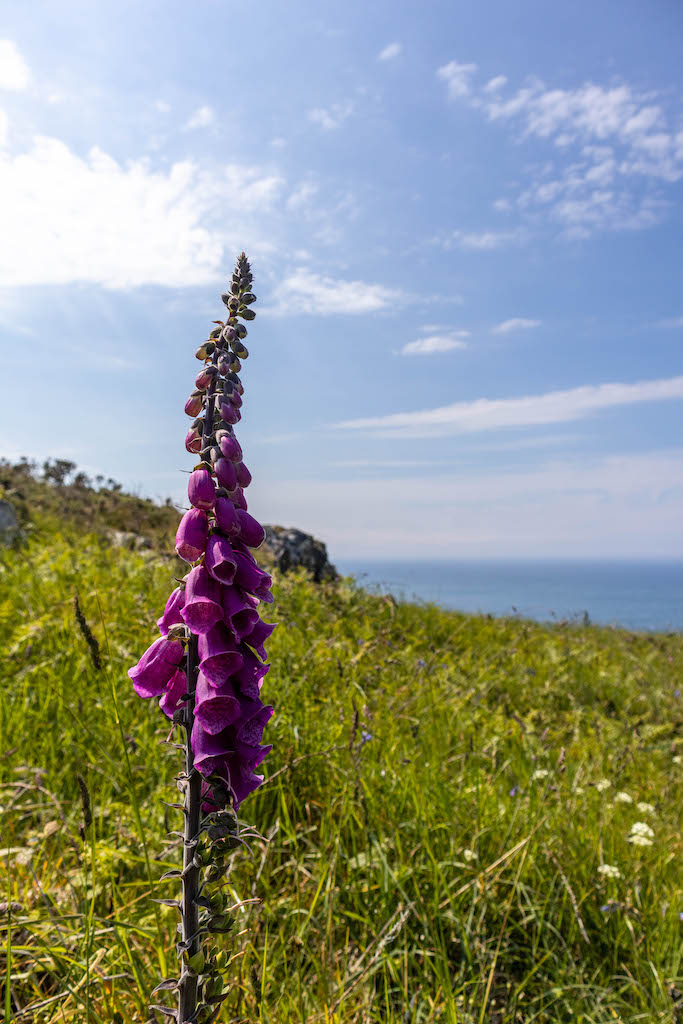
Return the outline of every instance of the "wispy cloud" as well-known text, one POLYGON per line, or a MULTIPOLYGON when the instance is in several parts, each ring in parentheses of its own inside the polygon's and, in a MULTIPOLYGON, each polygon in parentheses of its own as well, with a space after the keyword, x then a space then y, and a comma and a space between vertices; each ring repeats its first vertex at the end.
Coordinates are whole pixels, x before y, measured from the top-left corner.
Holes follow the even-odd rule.
POLYGON ((528 329, 534 328, 540 326, 541 322, 540 320, 519 317, 517 318, 511 318, 500 323, 492 328, 492 333, 501 334, 509 333, 513 331, 528 329))
POLYGON ((449 99, 463 101, 482 112, 489 121, 514 125, 519 142, 532 138, 553 145, 547 160, 531 170, 532 184, 516 197, 518 208, 542 211, 562 226, 567 237, 582 238, 603 230, 631 230, 648 227, 661 220, 669 206, 653 189, 658 185, 675 183, 683 179, 683 132, 680 128, 680 111, 667 113, 663 99, 652 93, 643 93, 623 82, 604 85, 588 82, 571 89, 552 88, 534 77, 516 90, 505 92, 506 80, 501 74, 480 87, 475 84, 476 65, 453 61, 437 70, 436 75, 447 83, 449 99))
POLYGON ((429 435, 442 435, 466 433, 568 422, 590 416, 604 409, 650 401, 659 401, 683 398, 683 375, 672 378, 642 381, 634 383, 608 383, 595 386, 585 386, 518 398, 492 399, 483 398, 471 401, 460 402, 427 410, 348 420, 334 425, 339 429, 360 430, 387 433, 421 433, 429 435))
POLYGON ((468 232, 460 230, 455 230, 438 242, 446 250, 456 247, 472 251, 490 251, 501 248, 513 243, 520 241, 521 235, 519 231, 500 231, 488 230, 477 232, 468 232))
POLYGON ((21 91, 27 88, 31 77, 29 67, 14 42, 7 39, 0 39, 0 88, 12 91, 21 91))
POLYGON ((210 106, 200 106, 191 116, 186 123, 185 127, 188 130, 209 126, 215 122, 215 114, 213 110, 210 106))
POLYGON ((355 107, 351 101, 345 101, 345 102, 333 104, 327 108, 314 108, 308 112, 308 118, 312 123, 316 124, 326 131, 332 131, 338 128, 344 121, 350 117, 355 107))
POLYGON ((382 49, 378 55, 377 59, 380 61, 385 61, 393 59, 400 55, 402 51, 402 44, 398 42, 392 42, 382 49))
POLYGON ((678 317, 661 319, 656 326, 667 329, 679 329, 683 328, 683 316, 678 317))
POLYGON ((405 356, 428 355, 447 352, 452 350, 466 347, 466 342, 461 338, 469 336, 469 331, 459 331, 456 336, 455 332, 447 335, 440 334, 432 335, 409 342, 402 347, 400 354, 405 356))
POLYGON ((328 315, 333 314, 356 315, 378 311, 402 299, 401 292, 378 284, 372 284, 361 281, 338 279, 313 273, 304 268, 300 268, 279 284, 274 293, 274 305, 267 311, 275 315, 303 314, 316 315, 328 315))

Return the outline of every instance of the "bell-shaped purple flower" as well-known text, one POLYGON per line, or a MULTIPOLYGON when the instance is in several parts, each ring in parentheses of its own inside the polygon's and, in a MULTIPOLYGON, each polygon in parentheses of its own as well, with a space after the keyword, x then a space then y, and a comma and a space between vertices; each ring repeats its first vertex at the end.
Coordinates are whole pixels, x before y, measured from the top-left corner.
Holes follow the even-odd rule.
POLYGON ((225 458, 221 457, 216 462, 214 467, 219 486, 224 488, 229 492, 233 491, 237 484, 235 468, 232 462, 225 458))
POLYGON ((217 497, 214 508, 214 512, 216 523, 222 532, 229 536, 237 536, 240 532, 240 525, 235 507, 230 499, 225 497, 217 497))
POLYGON ((244 488, 248 487, 252 479, 252 476, 246 465, 242 461, 235 466, 236 471, 237 481, 240 487, 244 488))
POLYGON ((217 532, 211 534, 208 540, 206 549, 205 564, 208 571, 218 582, 229 586, 233 581, 236 569, 236 562, 230 542, 222 533, 217 532))
POLYGON ((197 677, 195 696, 194 715, 195 720, 206 733, 213 735, 220 732, 240 717, 240 704, 239 697, 228 678, 219 688, 212 686, 200 670, 197 677))
POLYGON ((189 452, 198 454, 201 450, 202 446, 202 434, 200 429, 194 424, 192 425, 187 433, 185 440, 185 447, 189 452))
POLYGON ((194 562, 204 553, 207 543, 209 526, 208 519, 205 511, 193 508, 186 512, 180 522, 176 536, 176 550, 179 556, 189 562, 194 562))
POLYGON ((212 626, 223 619, 223 613, 221 587, 215 579, 211 577, 204 566, 195 566, 191 571, 186 581, 185 600, 181 613, 182 619, 192 632, 196 634, 206 633, 212 626))
POLYGON ((183 623, 181 611, 185 602, 185 591, 184 587, 177 587, 171 594, 167 600, 163 614, 157 621, 157 625, 163 636, 167 635, 170 626, 183 623))
POLYGON ((208 469, 202 468, 200 469, 195 469, 190 475, 188 483, 188 497, 190 504, 199 509, 208 510, 214 506, 215 500, 215 485, 211 474, 208 469))
POLYGON ((161 698, 159 702, 159 707, 168 718, 172 719, 174 714, 182 705, 181 697, 187 692, 187 680, 185 671, 177 670, 167 686, 166 691, 161 698))
POLYGON ((223 589, 223 600, 224 620, 238 642, 253 632, 254 628, 260 620, 257 608, 259 601, 234 586, 223 589))
POLYGON ((255 560, 248 554, 233 549, 232 555, 235 565, 234 579, 236 584, 244 590, 263 601, 267 603, 272 603, 273 599, 270 589, 272 582, 272 577, 258 567, 255 560))
POLYGON ((242 449, 234 435, 229 434, 225 431, 218 431, 217 438, 222 455, 232 463, 237 463, 242 461, 242 449))
POLYGON ((270 669, 270 665, 263 663, 254 655, 250 649, 242 644, 240 648, 242 659, 242 666, 233 674, 233 681, 238 687, 243 696, 253 700, 259 699, 263 679, 270 669))
POLYGON ((220 405, 219 412, 222 420, 228 423, 233 424, 237 423, 241 417, 240 413, 230 401, 226 400, 220 405))
POLYGON ((255 624, 253 630, 248 634, 240 638, 250 647, 254 649, 261 659, 266 659, 266 654, 264 644, 273 632, 276 624, 265 623, 259 618, 255 624))
POLYGON ((144 653, 136 666, 128 670, 128 674, 133 682, 134 689, 139 696, 144 698, 159 696, 163 693, 182 659, 184 651, 182 642, 175 640, 170 640, 163 636, 156 639, 144 653))
POLYGON ((235 389, 229 393, 229 400, 236 409, 241 409, 243 402, 242 398, 237 389, 235 389))
POLYGON ((237 508, 247 511, 248 506, 242 488, 237 486, 233 489, 228 489, 229 497, 237 508))
POLYGON ((239 524, 239 533, 240 539, 247 547, 254 548, 258 548, 263 542, 265 538, 265 531, 259 522, 247 512, 241 509, 237 509, 236 514, 239 524))
POLYGON ((217 374, 217 369, 212 365, 207 365, 197 374, 195 381, 196 388, 202 390, 206 390, 209 386, 213 378, 217 374))
POLYGON ((208 682, 213 686, 220 687, 231 676, 240 670, 244 663, 244 656, 232 636, 223 623, 218 623, 206 633, 199 636, 198 641, 198 648, 200 668, 208 682))

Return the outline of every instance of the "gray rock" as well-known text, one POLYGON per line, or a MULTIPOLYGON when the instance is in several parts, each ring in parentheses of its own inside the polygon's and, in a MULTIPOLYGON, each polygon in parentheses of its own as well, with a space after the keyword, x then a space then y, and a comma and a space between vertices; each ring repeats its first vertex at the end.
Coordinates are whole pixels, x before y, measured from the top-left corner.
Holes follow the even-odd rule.
POLYGON ((20 536, 20 530, 15 510, 12 504, 4 500, 0 500, 0 544, 11 544, 20 536))
POLYGON ((326 546, 323 542, 300 530, 271 525, 264 525, 266 535, 265 544, 271 556, 276 569, 284 573, 291 569, 304 568, 311 574, 315 582, 322 582, 338 578, 338 573, 328 559, 326 546))

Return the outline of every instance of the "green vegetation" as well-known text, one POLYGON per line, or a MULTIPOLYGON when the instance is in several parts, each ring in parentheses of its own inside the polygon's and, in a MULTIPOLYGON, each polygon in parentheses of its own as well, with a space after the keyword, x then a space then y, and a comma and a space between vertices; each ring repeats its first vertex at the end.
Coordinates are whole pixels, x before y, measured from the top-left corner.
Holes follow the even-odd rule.
MULTIPOLYGON (((244 817, 269 838, 235 854, 229 884, 236 900, 259 898, 237 914, 231 991, 221 1021, 367 1024, 676 1021, 681 1013, 681 794, 683 637, 460 615, 368 595, 347 581, 317 587, 301 577, 286 577, 276 586, 276 630, 264 692, 277 708, 265 738, 275 746, 266 763, 269 780, 244 806, 244 817)), ((111 547, 103 532, 84 535, 74 520, 46 507, 23 547, 0 554, 0 621, 4 692, 0 707, 0 796, 2 823, 0 935, 6 946, 0 965, 0 1021, 147 1022, 150 990, 173 972, 175 912, 150 900, 177 896, 176 883, 157 879, 178 864, 178 851, 166 833, 180 827, 173 781, 181 757, 166 740, 170 727, 154 704, 137 699, 125 673, 151 639, 177 565, 166 556, 111 547), (73 614, 75 592, 103 656, 99 671, 73 614), (85 824, 81 775, 89 794, 93 824, 85 824)))

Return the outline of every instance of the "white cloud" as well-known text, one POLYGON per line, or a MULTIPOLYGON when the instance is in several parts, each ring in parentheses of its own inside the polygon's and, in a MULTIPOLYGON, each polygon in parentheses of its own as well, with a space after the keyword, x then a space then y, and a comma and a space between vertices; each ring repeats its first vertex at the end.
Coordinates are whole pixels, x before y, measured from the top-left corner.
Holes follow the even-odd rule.
POLYGON ((400 355, 426 355, 447 352, 456 349, 466 347, 466 343, 461 339, 470 333, 466 331, 457 332, 459 337, 452 335, 431 335, 405 344, 400 351, 400 355))
POLYGON ((169 113, 172 109, 170 104, 166 101, 162 100, 158 100, 153 104, 156 110, 161 113, 169 113))
POLYGON ((292 211, 298 211, 307 208, 311 200, 319 193, 319 185, 310 179, 301 183, 295 188, 286 201, 287 208, 292 211))
POLYGON ((4 111, 0 109, 0 146, 5 145, 8 136, 9 120, 7 115, 4 111))
POLYGON ((186 123, 185 128, 189 130, 202 127, 206 127, 214 123, 215 119, 215 114, 213 110, 210 106, 202 106, 195 111, 186 123))
POLYGON ((280 149, 284 148, 287 144, 286 138, 281 137, 274 137, 271 141, 271 146, 276 149, 280 149))
POLYGON ((275 306, 270 309, 271 313, 280 315, 297 314, 323 315, 338 314, 356 315, 378 311, 401 299, 401 293, 377 284, 370 284, 360 281, 335 279, 310 272, 303 267, 280 283, 274 295, 275 306))
POLYGON ((602 231, 642 229, 660 222, 669 206, 653 189, 683 180, 683 132, 673 126, 680 121, 680 111, 666 112, 664 101, 654 102, 655 94, 640 92, 624 82, 605 85, 588 82, 571 89, 552 88, 534 77, 515 91, 504 94, 505 76, 497 76, 479 88, 473 82, 476 65, 453 62, 436 72, 448 85, 449 97, 479 109, 492 122, 515 124, 518 142, 532 138, 552 145, 552 158, 531 170, 532 183, 516 200, 521 209, 540 208, 541 213, 562 225, 566 238, 584 238, 602 231))
POLYGON ((29 68, 14 42, 6 39, 0 39, 0 89, 15 91, 21 91, 27 87, 31 78, 29 68))
POLYGON ((520 239, 520 233, 516 231, 492 231, 470 232, 455 230, 441 244, 445 249, 449 249, 456 245, 463 249, 477 251, 489 251, 503 247, 520 239))
POLYGON ((683 398, 683 376, 673 378, 643 381, 634 384, 612 383, 582 387, 517 398, 495 399, 480 398, 422 411, 401 413, 345 421, 334 425, 339 429, 379 431, 383 433, 419 433, 434 436, 569 422, 587 417, 603 409, 649 401, 659 401, 683 398))
POLYGON ((438 77, 447 83, 448 92, 450 99, 458 99, 469 95, 471 91, 471 77, 477 70, 477 65, 473 63, 468 63, 462 64, 454 60, 439 68, 436 73, 438 77))
POLYGON ((379 52, 377 60, 382 61, 386 61, 398 57, 402 51, 402 46, 399 42, 394 42, 389 44, 379 52))
POLYGON ((488 81, 483 90, 487 93, 492 93, 497 91, 503 87, 508 81, 507 77, 503 75, 498 75, 488 81))
POLYGON ((492 332, 497 334, 504 333, 508 333, 515 330, 534 328, 540 326, 541 322, 539 320, 526 318, 511 318, 500 323, 492 328, 492 332))
POLYGON ((338 128, 353 112, 354 106, 349 100, 348 102, 332 104, 329 108, 315 108, 309 111, 308 118, 311 122, 318 125, 326 131, 332 131, 338 128))
POLYGON ((148 160, 132 161, 124 166, 96 147, 83 159, 57 139, 37 136, 28 152, 17 155, 0 152, 0 194, 13 197, 0 211, 0 278, 5 286, 91 282, 111 288, 125 288, 148 284, 177 287, 215 282, 223 270, 223 247, 240 247, 246 235, 252 252, 263 234, 253 222, 277 200, 284 184, 282 179, 257 167, 230 165, 215 173, 203 172, 191 161, 177 162, 167 170, 153 170, 148 160))
POLYGON ((680 317, 668 318, 662 320, 658 322, 657 326, 667 329, 679 329, 683 328, 683 316, 680 317))

